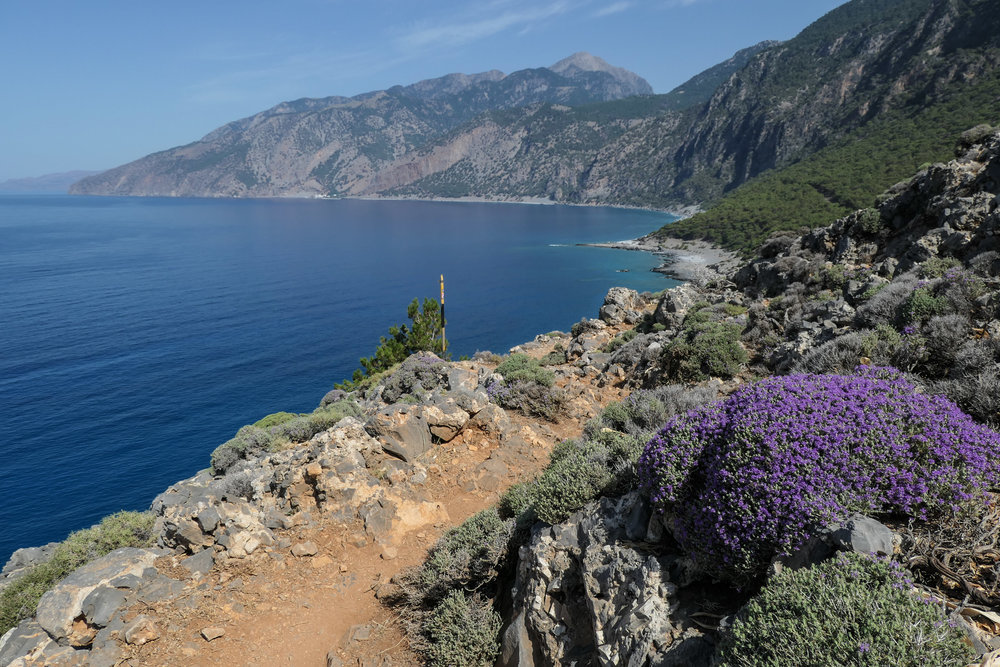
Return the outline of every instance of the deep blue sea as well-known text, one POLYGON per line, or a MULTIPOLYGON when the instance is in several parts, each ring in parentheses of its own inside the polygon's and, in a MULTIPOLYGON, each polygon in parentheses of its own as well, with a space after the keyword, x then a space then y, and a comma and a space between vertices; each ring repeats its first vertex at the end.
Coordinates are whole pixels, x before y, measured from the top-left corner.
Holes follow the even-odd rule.
POLYGON ((454 357, 482 350, 501 352, 551 329, 566 330, 582 317, 595 317, 608 288, 618 285, 654 292, 676 283, 649 270, 659 263, 651 254, 578 246, 574 244, 636 238, 673 219, 654 212, 587 207, 338 200, 212 200, 0 195, 0 565, 15 548, 55 541, 120 509, 146 509, 157 492, 207 466, 210 452, 240 427, 274 411, 311 411, 334 384, 349 376, 391 325, 406 321, 406 307, 414 297, 438 297, 440 273, 445 275, 447 332, 454 357))

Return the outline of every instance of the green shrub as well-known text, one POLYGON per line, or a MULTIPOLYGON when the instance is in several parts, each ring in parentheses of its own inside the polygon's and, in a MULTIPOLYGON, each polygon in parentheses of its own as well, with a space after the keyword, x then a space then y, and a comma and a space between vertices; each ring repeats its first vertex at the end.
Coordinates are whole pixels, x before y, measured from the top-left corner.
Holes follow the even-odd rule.
POLYGON ((416 297, 407 308, 407 316, 411 322, 409 328, 406 324, 390 327, 388 337, 382 336, 373 356, 360 358, 361 369, 354 370, 352 378, 334 386, 349 391, 359 389, 366 378, 380 374, 419 351, 428 351, 443 356, 445 342, 441 336, 445 323, 441 310, 441 306, 436 300, 424 298, 422 306, 416 297))
POLYGON ((730 632, 724 636, 719 649, 719 666, 800 665, 836 666, 840 665, 917 667, 967 664, 973 654, 963 641, 963 633, 948 623, 941 607, 919 600, 910 592, 911 584, 897 564, 852 554, 842 554, 815 567, 796 571, 786 570, 772 577, 761 591, 739 614, 730 632))
POLYGON ((858 212, 855 225, 857 229, 863 233, 871 235, 875 234, 882 228, 883 224, 882 215, 877 209, 867 208, 858 212))
POLYGON ((476 595, 467 598, 460 589, 451 592, 428 616, 424 623, 425 642, 422 649, 430 665, 444 667, 491 667, 495 662, 500 649, 498 638, 502 622, 500 616, 494 611, 489 603, 476 595))
POLYGON ((539 520, 552 524, 562 521, 596 497, 613 480, 608 464, 609 452, 605 446, 589 441, 566 441, 552 450, 550 463, 533 485, 529 493, 532 509, 539 520))
POLYGON ((35 613, 40 597, 62 579, 76 569, 119 548, 151 546, 153 539, 152 533, 154 518, 150 512, 133 512, 123 511, 109 516, 93 527, 75 532, 57 546, 49 560, 34 566, 27 572, 0 591, 0 635, 35 613))
POLYGON ((317 408, 313 413, 298 415, 285 412, 275 413, 260 420, 254 424, 241 427, 235 436, 215 449, 211 456, 211 469, 213 474, 220 475, 224 474, 240 461, 255 458, 267 452, 279 449, 282 442, 304 443, 316 434, 333 426, 345 416, 357 416, 362 411, 353 400, 345 399, 317 408), (261 424, 267 424, 266 428, 261 424))
POLYGON ((737 374, 748 360, 747 353, 740 344, 741 327, 735 324, 706 321, 697 318, 692 324, 686 319, 681 332, 664 350, 663 357, 668 375, 684 381, 700 381, 711 377, 730 378, 737 374))
POLYGON ((214 475, 223 474, 241 460, 256 457, 269 450, 275 442, 275 436, 268 431, 251 425, 247 425, 240 428, 235 436, 218 447, 211 453, 211 469, 214 475))
POLYGON ((934 257, 921 264, 918 269, 918 275, 923 278, 928 279, 942 278, 949 269, 958 268, 962 266, 960 261, 952 257, 934 257))
POLYGON ((560 389, 553 387, 555 376, 553 372, 543 367, 539 361, 523 354, 512 354, 496 368, 496 372, 505 378, 503 382, 494 382, 487 385, 486 390, 492 401, 505 408, 519 410, 526 414, 538 416, 551 421, 555 421, 564 404, 564 395, 560 389))
POLYGON ((446 386, 448 367, 443 361, 434 355, 426 354, 414 354, 398 365, 383 384, 382 396, 386 403, 396 402, 408 395, 419 400, 426 392, 442 386, 446 386))
POLYGON ((274 426, 276 426, 284 423, 299 416, 295 413, 283 412, 276 412, 268 415, 254 423, 252 426, 262 429, 267 430, 274 426))
POLYGON ((552 387, 555 377, 553 372, 544 368, 539 361, 521 353, 511 355, 498 366, 495 372, 503 376, 508 383, 513 383, 518 381, 534 383, 547 387, 552 387))
POLYGON ((566 350, 562 344, 558 343, 553 347, 553 350, 540 359, 540 365, 545 366, 558 365, 565 364, 567 360, 566 350))
POLYGON ((495 383, 487 385, 487 392, 492 401, 506 409, 518 410, 525 414, 537 416, 552 422, 556 421, 563 408, 565 401, 563 390, 532 382, 516 381, 511 383, 495 383))
POLYGON ((526 482, 520 482, 513 485, 503 494, 498 502, 497 509, 500 517, 507 519, 510 518, 517 518, 530 508, 531 502, 531 484, 526 482))
POLYGON ((612 353, 635 338, 640 333, 637 327, 622 332, 603 345, 600 349, 601 352, 612 353))
POLYGON ((943 297, 935 296, 930 287, 919 287, 911 293, 902 306, 902 317, 906 323, 917 324, 925 321, 936 315, 940 315, 946 312, 948 308, 948 301, 943 297))
POLYGON ((869 301, 888 285, 890 283, 880 283, 869 286, 859 297, 859 300, 864 301, 869 301))
POLYGON ((736 317, 742 315, 746 313, 748 309, 745 307, 740 305, 729 303, 725 303, 722 307, 724 314, 730 317, 736 317))

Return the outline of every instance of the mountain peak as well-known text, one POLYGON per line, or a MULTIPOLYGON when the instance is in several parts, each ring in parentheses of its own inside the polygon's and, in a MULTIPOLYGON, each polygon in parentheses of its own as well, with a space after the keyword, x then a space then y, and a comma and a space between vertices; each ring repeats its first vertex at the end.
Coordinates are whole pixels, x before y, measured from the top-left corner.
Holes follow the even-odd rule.
POLYGON ((547 68, 569 79, 590 73, 603 73, 609 75, 626 86, 628 91, 625 95, 648 94, 654 93, 651 86, 640 76, 628 70, 611 65, 601 58, 586 52, 577 52, 568 57, 561 60, 547 68))
POLYGON ((575 71, 598 71, 612 73, 619 71, 625 71, 620 68, 614 67, 602 59, 587 52, 580 51, 573 54, 561 60, 548 68, 562 75, 571 74, 575 71))

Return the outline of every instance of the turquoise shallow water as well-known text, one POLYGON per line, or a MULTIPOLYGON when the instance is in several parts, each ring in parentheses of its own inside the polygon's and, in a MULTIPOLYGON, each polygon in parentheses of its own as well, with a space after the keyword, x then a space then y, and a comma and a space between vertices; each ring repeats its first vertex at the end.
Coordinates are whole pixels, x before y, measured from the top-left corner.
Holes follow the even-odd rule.
POLYGON ((673 219, 653 212, 588 207, 334 200, 225 200, 2 196, 0 200, 0 520, 0 563, 16 548, 54 541, 119 509, 144 509, 164 487, 207 466, 210 452, 242 425, 274 411, 310 411, 328 389, 351 373, 392 324, 403 323, 407 304, 415 297, 437 297, 439 273, 445 274, 448 341, 455 356, 487 349, 500 352, 552 329, 566 330, 581 317, 595 317, 608 288, 617 285, 654 291, 677 283, 650 271, 659 262, 650 254, 574 245, 636 238, 673 219))

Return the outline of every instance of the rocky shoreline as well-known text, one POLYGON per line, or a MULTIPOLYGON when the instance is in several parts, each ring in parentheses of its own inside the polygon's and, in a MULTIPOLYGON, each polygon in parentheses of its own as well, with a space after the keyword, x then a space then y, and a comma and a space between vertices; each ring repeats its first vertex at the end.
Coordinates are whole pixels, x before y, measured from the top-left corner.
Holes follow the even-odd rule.
POLYGON ((617 242, 581 244, 587 246, 649 252, 664 258, 664 263, 652 270, 681 281, 701 283, 732 273, 739 263, 739 257, 734 253, 703 241, 664 238, 660 239, 648 236, 637 239, 617 242))

